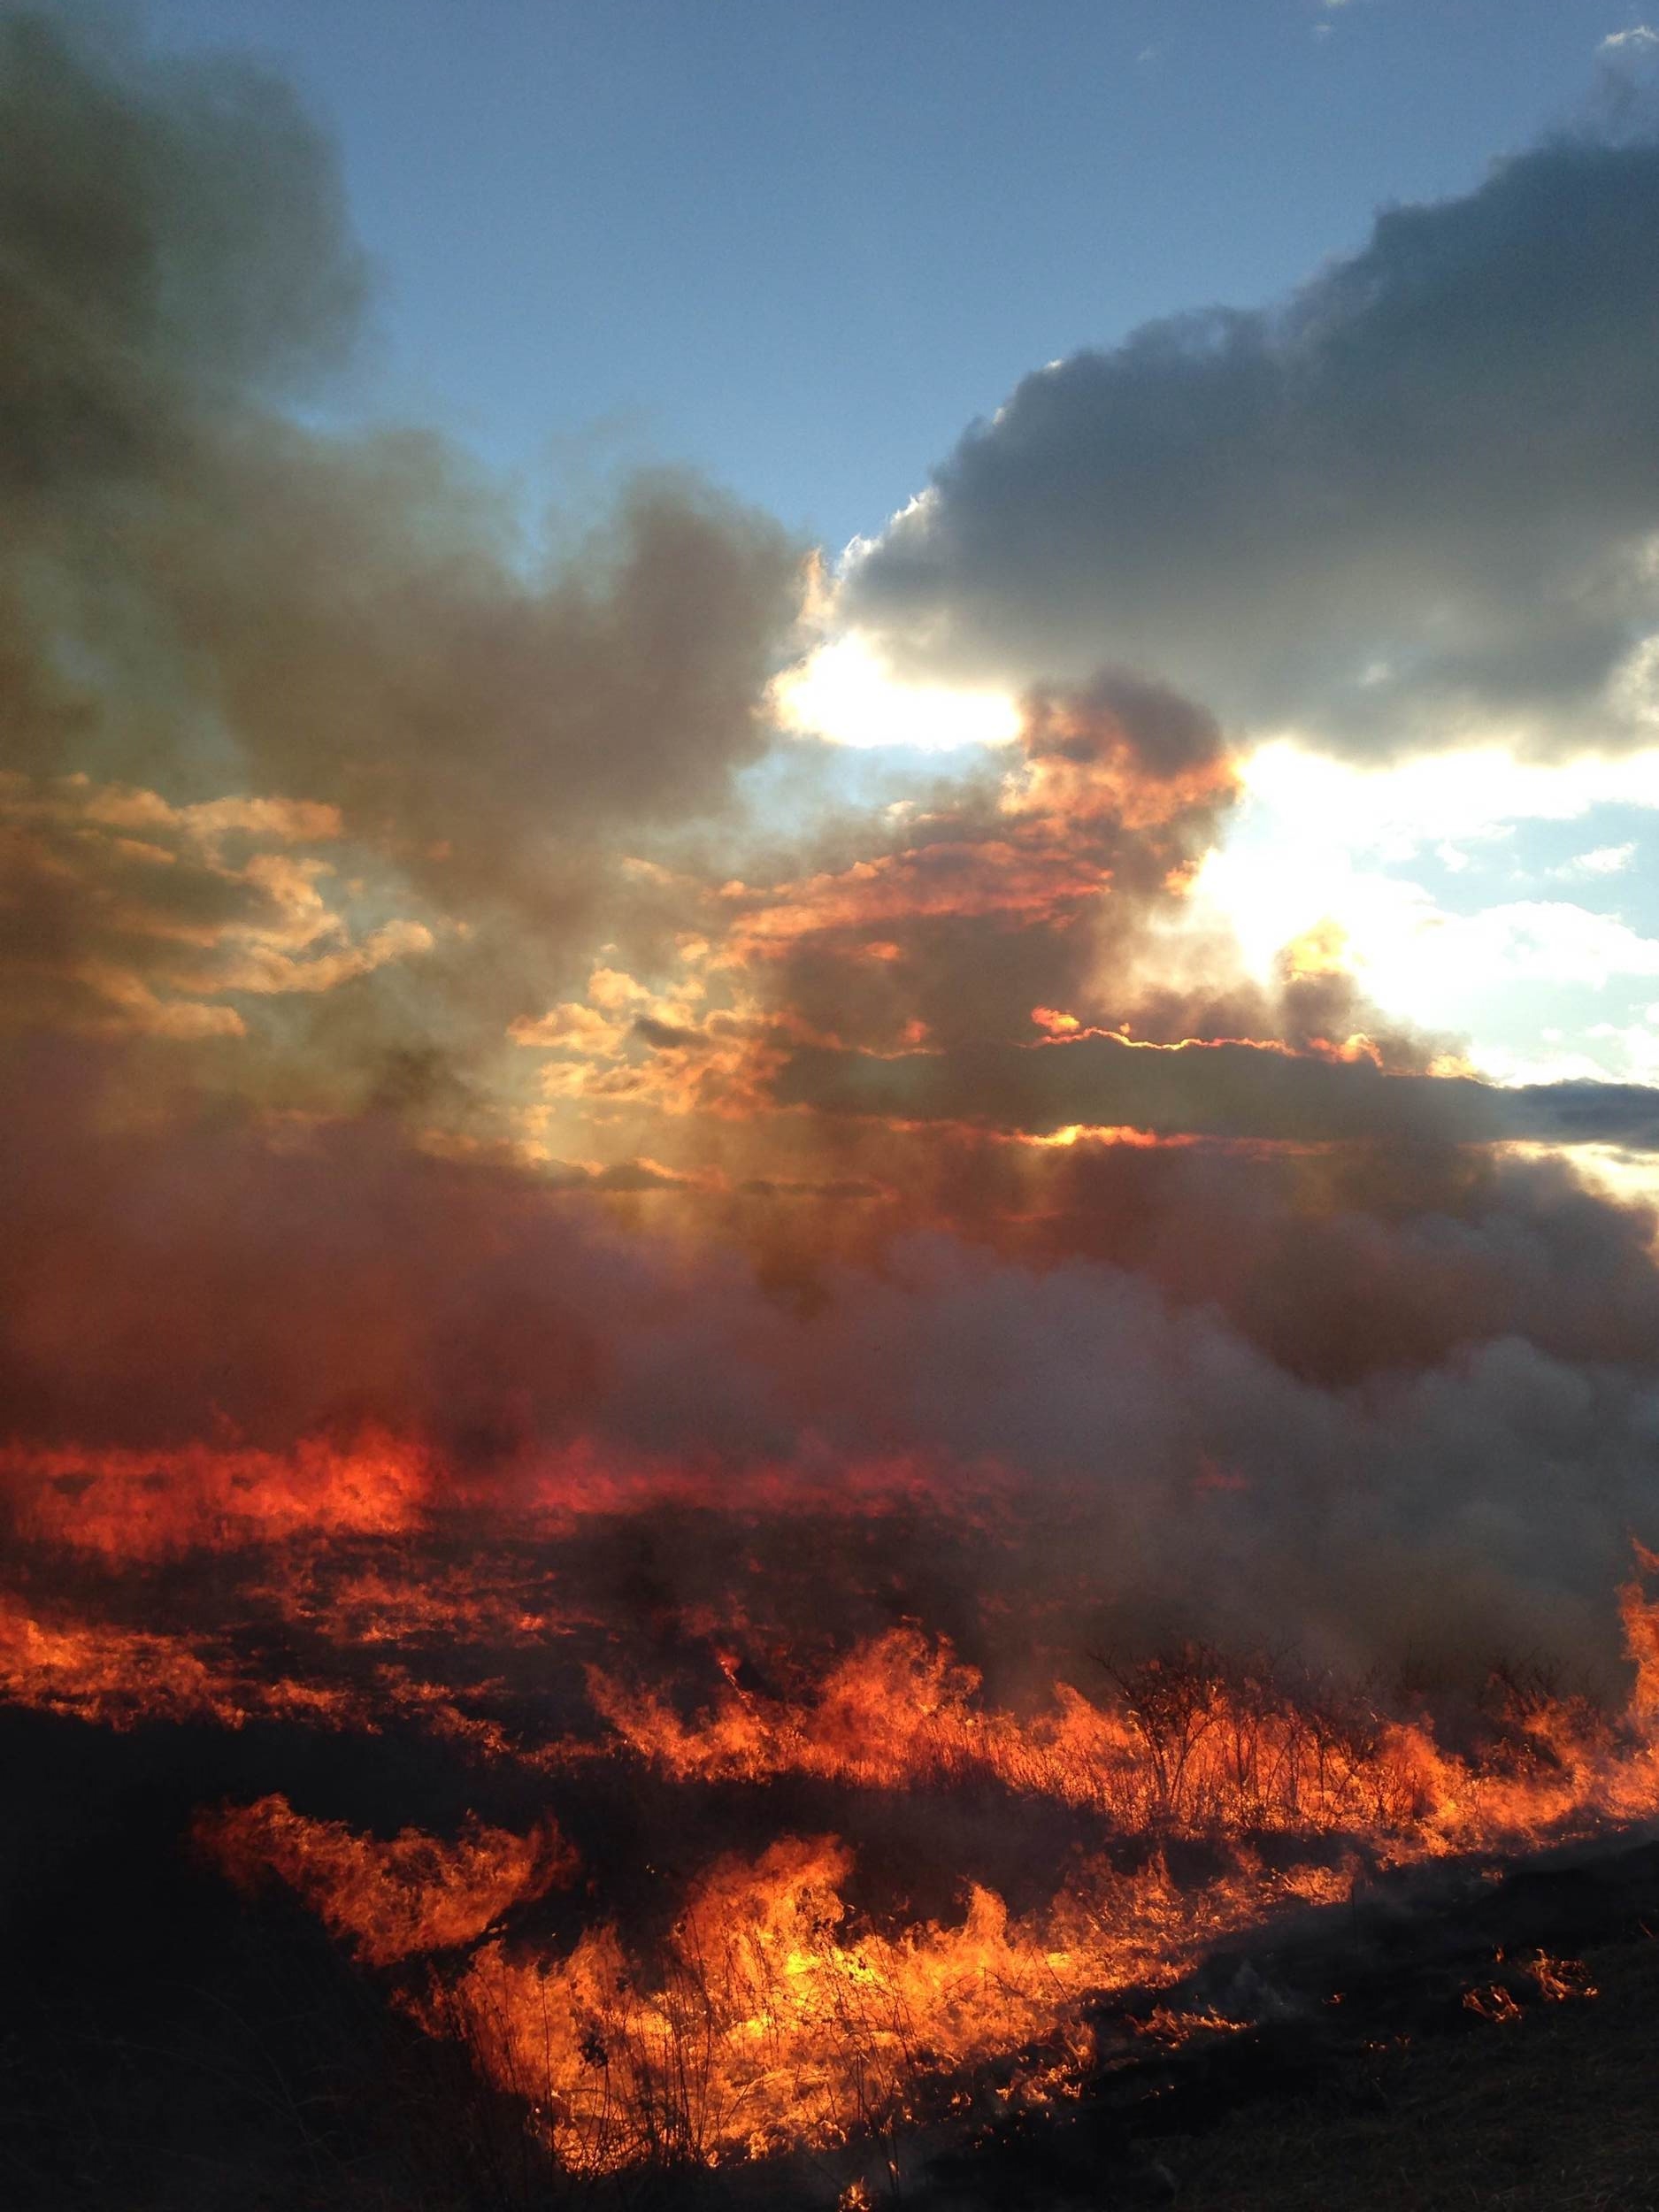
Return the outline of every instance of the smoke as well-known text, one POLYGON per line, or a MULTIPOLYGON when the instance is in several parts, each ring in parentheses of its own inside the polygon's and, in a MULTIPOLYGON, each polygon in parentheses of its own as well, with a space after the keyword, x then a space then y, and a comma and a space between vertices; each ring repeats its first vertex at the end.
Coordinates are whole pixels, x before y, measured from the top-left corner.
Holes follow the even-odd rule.
POLYGON ((42 984, 82 1027, 203 1036, 249 1029, 351 1058, 422 1041, 473 1054, 564 964, 613 886, 618 852, 729 802, 733 776, 764 744, 758 703, 794 618, 798 554, 778 528, 686 478, 641 480, 594 539, 553 566, 522 541, 514 511, 452 450, 413 430, 330 437, 279 407, 319 397, 356 341, 365 300, 363 260, 345 223, 334 153, 285 85, 239 59, 166 60, 77 19, 11 9, 0 21, 0 119, 10 153, 0 199, 0 679, 13 779, 1 791, 19 986, 4 994, 9 1018, 37 1018, 42 984), (329 964, 284 969, 297 934, 329 949, 329 964), (397 1002, 411 963, 419 967, 419 1018, 397 1002), (347 1018, 322 1000, 349 984, 347 1018))
MULTIPOLYGON (((1292 1187, 1213 1158, 1149 1179, 1083 1171, 1051 1192, 1074 1248, 1002 1252, 958 1228, 889 1234, 875 1263, 829 1262, 809 1303, 777 1300, 721 1242, 630 1231, 595 1197, 415 1152, 389 1118, 280 1138, 248 1122, 104 1133, 81 1054, 35 1068, 25 1094, 8 1097, 1 1395, 9 1413, 14 1504, 27 1507, 31 1445, 94 1473, 104 1447, 161 1453, 202 1437, 275 1448, 375 1429, 426 1440, 426 1508, 516 1510, 549 1464, 678 1471, 708 1512, 735 1511, 740 1543, 787 1541, 790 1493, 861 1511, 861 1468, 924 1469, 946 1513, 1000 1495, 1024 1527, 1014 1554, 975 1553, 981 1602, 1001 1586, 1156 1631, 1280 1640, 1289 1632, 1350 1664, 1432 1649, 1466 1656, 1541 1646, 1606 1669, 1614 1650, 1604 1601, 1632 1529, 1651 1520, 1659 1389, 1650 1355, 1657 1310, 1646 1221, 1593 1200, 1555 1167, 1517 1164, 1462 1192, 1446 1177, 1428 1204, 1363 1193, 1298 1234, 1292 1187), (756 1535, 751 1500, 757 1477, 773 1484, 774 1536, 756 1535), (1114 1202, 1133 1188, 1144 1218, 1125 1228, 1114 1202)), ((691 1613, 710 1595, 693 1552, 663 1569, 669 1603, 691 1613)), ((221 1541, 224 1505, 182 1498, 177 1545, 221 1541)), ((890 1537, 890 1567, 929 1587, 925 1521, 914 1550, 890 1537)))
POLYGON ((1468 1079, 1387 1073, 1364 1056, 1349 1061, 1288 1055, 1271 1045, 1228 1042, 1138 1043, 1107 1034, 1018 1046, 984 1042, 949 1051, 879 1056, 804 1046, 790 1055, 776 1092, 782 1103, 909 1119, 961 1119, 1047 1135, 1079 1125, 1127 1126, 1156 1133, 1319 1142, 1331 1141, 1604 1142, 1651 1151, 1659 1134, 1654 1094, 1647 1087, 1581 1080, 1500 1089, 1468 1079))
POLYGON ((781 1562, 803 1509, 882 1523, 880 1596, 856 1533, 791 1600, 833 1636, 862 1609, 996 1621, 1304 1642, 1347 1663, 1534 1645, 1611 1667, 1611 1590, 1631 1529, 1651 1535, 1659 1405, 1651 1220, 1503 1146, 1594 1139, 1652 1148, 1651 1093, 1594 1084, 1507 1091, 1437 1071, 1440 1047, 1367 1006, 1334 957, 1291 958, 1270 988, 1192 918, 1187 890, 1237 795, 1233 735, 1204 704, 1130 669, 1159 665, 1237 714, 1320 710, 1382 634, 1403 641, 1414 699, 1501 698, 1532 714, 1593 695, 1647 615, 1624 556, 1650 523, 1651 150, 1561 144, 1511 165, 1467 202, 1398 216, 1281 316, 1157 333, 1034 379, 855 573, 849 604, 901 629, 924 613, 1029 686, 1017 745, 872 803, 826 753, 789 749, 765 718, 801 597, 800 552, 771 522, 676 476, 639 482, 597 535, 552 565, 462 457, 413 430, 333 435, 300 419, 351 353, 366 293, 329 148, 284 86, 241 61, 175 62, 72 19, 14 9, 0 19, 0 525, 1 865, 0 1432, 14 1529, 73 1553, 81 1520, 188 1553, 280 1529, 375 1527, 376 1494, 327 1503, 332 1448, 386 1438, 389 1525, 453 1511, 507 1520, 571 1469, 695 1497, 702 1548, 634 1508, 651 1610, 708 1624, 733 1551, 781 1562), (283 1453, 321 1472, 282 1489, 283 1453))

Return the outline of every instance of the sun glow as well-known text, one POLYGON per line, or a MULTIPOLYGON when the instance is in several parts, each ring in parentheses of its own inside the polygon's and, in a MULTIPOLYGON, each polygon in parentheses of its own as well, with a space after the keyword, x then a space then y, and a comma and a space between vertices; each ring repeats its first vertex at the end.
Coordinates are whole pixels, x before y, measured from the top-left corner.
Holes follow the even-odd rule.
POLYGON ((1283 739, 1261 746, 1240 764, 1246 805, 1225 842, 1207 857, 1195 884, 1200 901, 1234 933, 1253 971, 1265 978, 1278 968, 1286 945, 1325 931, 1344 941, 1347 964, 1377 1001, 1428 1025, 1466 1030, 1478 1001, 1517 984, 1599 989, 1611 978, 1659 975, 1659 947, 1618 917, 1582 906, 1583 882, 1627 864, 1623 847, 1595 851, 1554 872, 1559 882, 1518 874, 1506 841, 1526 824, 1570 824, 1601 806, 1659 808, 1659 750, 1542 765, 1488 748, 1368 769, 1336 761, 1283 739), (1436 889, 1445 878, 1490 884, 1489 904, 1436 889))
POLYGON ((1013 741, 1019 730, 1019 712, 1016 701, 1005 693, 905 682, 894 674, 880 655, 860 634, 853 630, 820 644, 774 680, 770 705, 781 727, 795 733, 856 747, 902 746, 939 752, 971 744, 1001 744, 1013 741))

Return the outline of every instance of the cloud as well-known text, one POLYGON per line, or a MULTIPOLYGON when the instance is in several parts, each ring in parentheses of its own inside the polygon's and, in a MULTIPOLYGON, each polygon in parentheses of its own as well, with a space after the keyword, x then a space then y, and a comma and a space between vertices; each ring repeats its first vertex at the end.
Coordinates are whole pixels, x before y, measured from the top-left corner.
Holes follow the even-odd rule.
POLYGON ((1396 856, 1443 840, 1489 839, 1505 834, 1518 822, 1577 820, 1597 806, 1659 807, 1659 752, 1649 747, 1625 754, 1586 755, 1560 763, 1517 759, 1496 746, 1417 756, 1385 767, 1310 754, 1286 741, 1256 747, 1240 764, 1244 789, 1282 818, 1291 836, 1302 841, 1324 831, 1328 844, 1396 856))
POLYGON ((820 824, 819 864, 795 874, 711 882, 679 893, 687 916, 699 925, 679 976, 656 989, 602 966, 590 977, 587 1002, 565 1001, 512 1030, 518 1044, 558 1055, 542 1079, 550 1096, 654 1098, 681 1111, 693 1105, 747 1103, 783 1041, 808 1035, 887 1049, 908 1041, 1028 1035, 1033 1006, 1080 1006, 1092 1016, 1106 993, 1115 1016, 1141 1002, 1131 976, 1152 918, 1180 910, 1188 881, 1234 798, 1233 772, 1212 717, 1170 690, 1117 671, 1103 671, 1085 687, 1033 690, 1025 702, 1018 743, 917 803, 869 813, 843 807, 820 824))
POLYGON ((1075 688, 1035 688, 1025 699, 1018 749, 991 772, 893 824, 882 850, 866 844, 852 864, 754 895, 732 891, 728 956, 769 974, 757 987, 819 1033, 887 1046, 908 1036, 1025 1035, 1033 1005, 1094 1004, 1094 978, 1126 972, 1151 915, 1179 905, 1187 877, 1213 840, 1235 795, 1233 769, 1213 717, 1177 693, 1114 669, 1075 688))
POLYGON ((1475 990, 1515 979, 1600 989, 1612 978, 1659 975, 1659 940, 1643 936, 1619 919, 1561 901, 1523 901, 1498 904, 1465 917, 1436 912, 1425 918, 1423 956, 1451 964, 1475 990))
POLYGON ((1628 870, 1634 859, 1637 848, 1632 841, 1619 845, 1599 847, 1573 856, 1550 872, 1556 876, 1567 878, 1580 877, 1602 878, 1628 870))
POLYGON ((1307 1144, 1371 1142, 1489 1144, 1507 1141, 1617 1143, 1635 1149, 1659 1150, 1659 1089, 1586 1081, 1503 1089, 1467 1078, 1386 1073, 1367 1057, 1294 1054, 1271 1046, 1226 1041, 1162 1045, 1099 1034, 1027 1046, 984 1043, 941 1051, 884 1056, 803 1045, 790 1056, 776 1079, 780 1102, 829 1112, 920 1121, 960 1121, 1043 1135, 1087 1126, 1307 1144))
POLYGON ((781 727, 854 746, 900 745, 936 751, 971 743, 1000 744, 1017 735, 1019 717, 1014 701, 1000 694, 895 682, 856 632, 823 643, 777 680, 772 698, 781 727))
POLYGON ((320 993, 434 949, 434 931, 423 921, 395 915, 364 925, 342 908, 363 905, 335 884, 334 862, 303 848, 337 844, 342 831, 334 810, 313 804, 228 800, 177 808, 150 791, 96 784, 83 775, 36 780, 0 773, 0 1031, 45 1025, 87 1034, 166 1037, 180 1041, 246 1034, 245 1014, 226 1000, 320 993))
POLYGON ((1608 35, 1599 42, 1596 51, 1605 55, 1618 55, 1645 50, 1659 48, 1659 33, 1643 23, 1608 35))
POLYGON ((1659 299, 1652 284, 1651 239, 1659 228, 1659 144, 1562 137, 1500 165, 1468 196, 1383 213, 1368 243, 1271 311, 1210 311, 1146 326, 1110 351, 1087 351, 1025 378, 991 420, 971 428, 919 497, 849 565, 840 609, 916 680, 1009 686, 1082 674, 1102 657, 1146 670, 1207 701, 1229 726, 1298 731, 1317 746, 1364 758, 1494 741, 1555 756, 1652 741, 1638 669, 1659 634, 1659 299))

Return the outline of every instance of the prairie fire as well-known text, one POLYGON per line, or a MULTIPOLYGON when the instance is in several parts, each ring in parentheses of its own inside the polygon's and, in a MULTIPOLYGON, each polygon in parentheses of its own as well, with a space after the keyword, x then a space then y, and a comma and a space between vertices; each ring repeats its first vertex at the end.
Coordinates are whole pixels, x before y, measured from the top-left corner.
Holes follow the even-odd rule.
POLYGON ((1113 2136, 1214 2120, 1220 2073, 1339 2030, 1362 2055, 1439 2027, 1505 2046, 1609 2016, 1626 1982, 1594 1939, 1651 1924, 1658 1884, 1659 1359, 1658 1115, 1650 940, 1611 899, 1647 829, 1584 818, 1653 791, 1658 157, 1625 104, 1607 144, 1555 139, 1444 207, 1399 211, 1282 311, 1176 324, 1031 378, 842 568, 693 474, 649 470, 533 530, 519 494, 438 435, 362 415, 349 363, 368 283, 334 150, 292 88, 250 62, 149 43, 124 10, 0 4, 0 2199, 42 2212, 530 2212, 547 2204, 862 2207, 914 2185, 927 2212, 1100 2205, 1113 2136), (1394 923, 1419 951, 1437 930, 1563 1025, 1513 1050, 1367 997, 1394 923), (810 731, 810 680, 850 651, 890 697, 995 704, 961 751, 849 750, 810 731), (1292 864, 1240 937, 1280 775, 1379 820, 1292 864), (1429 751, 1456 743, 1455 822, 1397 833, 1429 751), (1073 2161, 1064 2185, 993 2185, 1043 2142, 1073 2161))
MULTIPOLYGON (((1000 2094, 1038 2101, 1071 2093, 1092 2048, 1082 2001, 1175 1982, 1215 1943, 1304 1908, 1343 1901, 1370 1874, 1458 1855, 1509 1855, 1633 1824, 1659 1814, 1659 1740, 1654 1732, 1654 1645, 1659 1606, 1632 1583, 1620 1600, 1637 1677, 1628 1711, 1617 1720, 1508 1686, 1464 1750, 1440 1744, 1425 1717, 1390 1718, 1369 1700, 1300 1695, 1194 1649, 1120 1674, 1097 1702, 1066 1685, 1026 1718, 986 1706, 975 1671, 912 1627, 856 1648, 796 1701, 745 1693, 733 1652, 717 1655, 727 1690, 686 1722, 657 1694, 630 1695, 595 1671, 588 1694, 619 1738, 544 1746, 548 1767, 628 1757, 681 1785, 719 1779, 762 1793, 796 1775, 903 1801, 921 1834, 986 1794, 1081 1813, 1065 1878, 1049 1899, 1017 1913, 992 1886, 965 1878, 948 1917, 854 1907, 855 1852, 835 1835, 783 1833, 760 1848, 726 1852, 680 1880, 666 1932, 644 1948, 604 1921, 561 1943, 528 1932, 535 1901, 580 1870, 549 1827, 523 1837, 472 1826, 453 1844, 407 1832, 386 1842, 300 1815, 280 1796, 203 1815, 197 1839, 239 1886, 288 1883, 368 1965, 403 1964, 402 2000, 437 2033, 458 2034, 566 2167, 587 2172, 649 2159, 722 2161, 874 2137, 961 2100, 964 2074, 992 2059, 1013 2062, 1000 2094)), ((1540 1956, 1532 1974, 1548 1996, 1574 1994, 1581 1982, 1540 1956)), ((1171 2039, 1230 2024, 1157 2013, 1148 2029, 1171 2039)))
MULTIPOLYGON (((448 1830, 355 1825, 274 1793, 199 1808, 192 1847, 250 1898, 291 1891, 430 2035, 459 2045, 559 2166, 589 2175, 663 2159, 718 2164, 809 2148, 852 2156, 992 2097, 1002 2110, 1064 2102, 1094 2063, 1101 2006, 1175 1986, 1214 1949, 1431 1864, 1482 1863, 1632 1829, 1659 1814, 1659 1601, 1643 1588, 1659 1562, 1641 1548, 1617 1601, 1629 1684, 1622 1711, 1509 1676, 1459 1698, 1186 1646, 1120 1658, 1084 1647, 1075 1594, 1013 1616, 1015 1528, 966 1495, 956 1512, 901 1485, 781 1498, 775 1485, 710 1517, 643 1480, 527 1484, 512 1515, 435 1503, 431 1454, 380 1437, 301 1454, 253 1515, 247 1455, 194 1450, 172 1464, 56 1461, 32 1472, 90 1502, 83 1528, 27 1508, 30 1572, 7 1593, 0 1655, 12 1701, 127 1731, 197 1724, 428 1743, 431 1761, 513 1815, 469 1812, 448 1830), (849 1638, 843 1617, 882 1596, 872 1561, 920 1542, 973 1562, 985 1606, 972 1635, 1009 1688, 997 1695, 950 1637, 916 1619, 849 1638), (702 1596, 666 1624, 602 1565, 672 1514, 705 1555, 702 1596), (844 1562, 836 1605, 809 1622, 802 1550, 844 1562), (124 1564, 111 1561, 124 1485, 137 1486, 124 1564), (166 1552, 215 1563, 169 1583, 166 1552), (41 1567, 56 1558, 60 1594, 41 1597, 41 1567)), ((1166 2044, 1227 2030, 1225 2013, 1143 2006, 1143 2034, 1166 2044)), ((1517 2001, 1505 1987, 1467 2001, 1482 2017, 1509 2018, 1517 2001)))

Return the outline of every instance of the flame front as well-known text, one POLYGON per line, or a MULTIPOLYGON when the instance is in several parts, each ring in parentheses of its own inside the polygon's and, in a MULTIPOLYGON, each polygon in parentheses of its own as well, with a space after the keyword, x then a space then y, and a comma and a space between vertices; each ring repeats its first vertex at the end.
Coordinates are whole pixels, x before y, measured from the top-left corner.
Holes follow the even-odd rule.
MULTIPOLYGON (((792 1663, 741 1616, 709 1626, 700 1651, 713 1686, 698 1694, 662 1678, 637 1687, 582 1651, 623 1631, 550 1602, 565 1550, 526 1535, 519 1549, 478 1556, 468 1577, 423 1580, 403 1540, 378 1537, 379 1557, 333 1573, 302 1554, 240 1596, 315 1635, 315 1676, 265 1692, 262 1711, 362 1732, 414 1725, 546 1802, 527 1829, 468 1819, 449 1837, 407 1827, 385 1837, 303 1812, 280 1794, 202 1812, 196 1846, 250 1896, 273 1879, 296 1893, 432 2034, 457 2040, 563 2167, 599 2173, 648 2161, 721 2162, 872 2141, 977 2101, 1044 2101, 1072 2094, 1095 2049, 1091 2014, 1111 1997, 1170 1988, 1217 1944, 1349 1895, 1382 1872, 1463 1855, 1478 1861, 1614 1831, 1659 1813, 1659 1606, 1634 1578, 1619 1598, 1634 1682, 1623 1715, 1506 1683, 1449 1732, 1417 1710, 1187 1648, 1003 1706, 946 1640, 908 1623, 862 1640, 782 1691, 772 1684, 792 1663), (918 1908, 892 1879, 865 1878, 885 1807, 935 1856, 977 1826, 1065 1837, 1048 1893, 1017 1901, 964 1867, 946 1909, 918 1908), (640 1802, 661 1792, 668 1835, 686 1819, 775 1831, 753 1847, 629 1868, 621 1914, 594 1901, 618 1883, 561 1832, 607 1776, 640 1802), (419 1651, 454 1653, 472 1636, 501 1671, 442 1689, 414 1670, 419 1651), (803 1801, 833 1807, 866 1841, 789 1825, 803 1801), (562 1647, 580 1690, 556 1717, 544 1665, 562 1647), (364 1652, 402 1646, 408 1666, 363 1665, 364 1652)), ((242 1726, 252 1707, 233 1630, 194 1645, 86 1624, 42 1627, 13 1612, 4 1647, 13 1698, 131 1726, 196 1715, 242 1726)), ((1236 2025, 1223 2014, 1141 2002, 1141 2033, 1168 2042, 1236 2025)), ((1540 1953, 1527 1970, 1543 1996, 1591 1994, 1580 1969, 1540 1953)), ((1496 2021, 1517 2009, 1507 1982, 1471 1990, 1469 2007, 1496 2021)))

